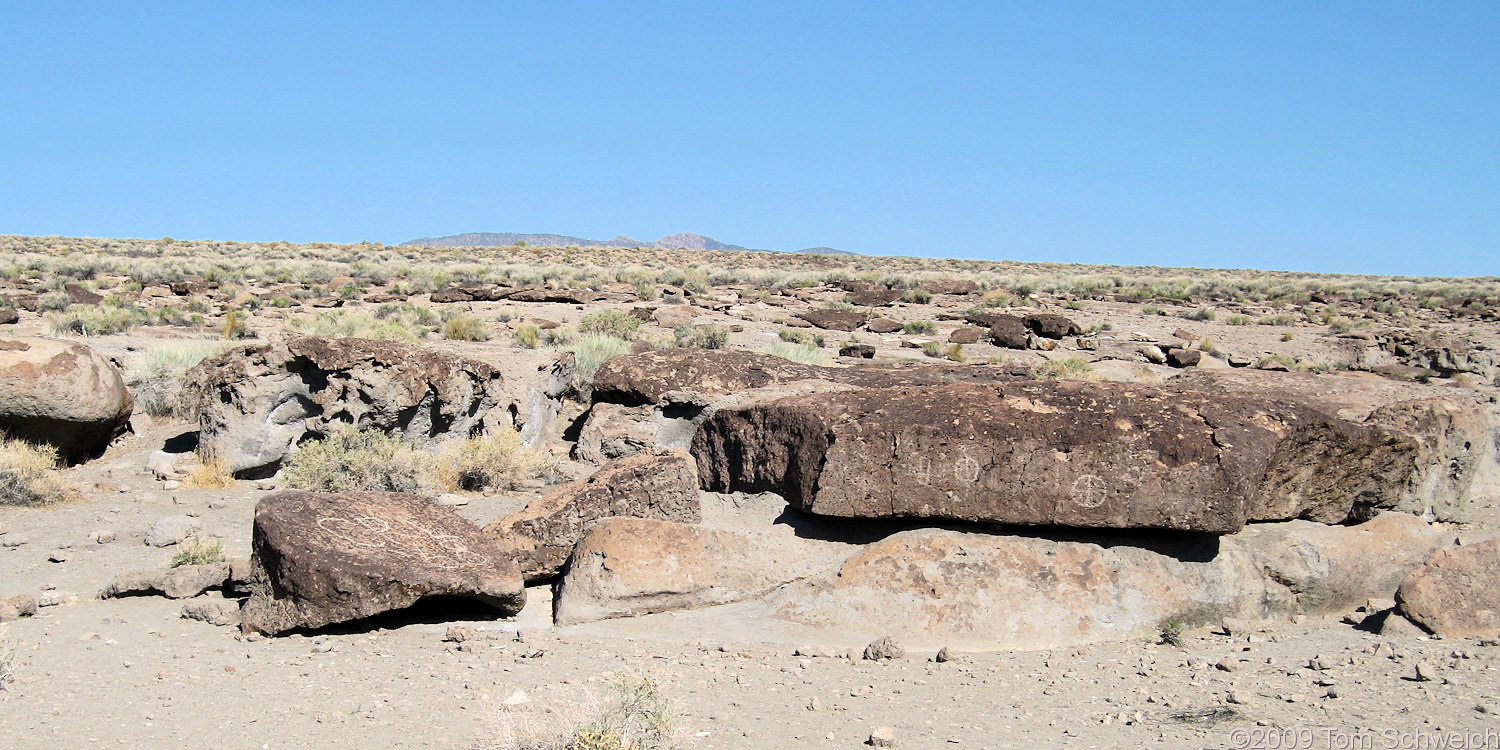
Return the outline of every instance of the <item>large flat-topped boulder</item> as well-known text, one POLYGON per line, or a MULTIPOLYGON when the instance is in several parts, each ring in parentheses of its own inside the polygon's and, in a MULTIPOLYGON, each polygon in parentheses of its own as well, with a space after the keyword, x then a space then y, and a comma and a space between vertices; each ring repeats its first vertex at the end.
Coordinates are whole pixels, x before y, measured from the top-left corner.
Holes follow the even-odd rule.
POLYGON ((116 366, 81 343, 31 338, 0 338, 0 434, 56 447, 61 457, 68 462, 82 461, 103 452, 110 442, 128 428, 134 402, 116 366))
POLYGON ((467 437, 470 433, 511 425, 500 372, 486 363, 412 345, 380 340, 307 336, 242 347, 201 363, 187 375, 189 401, 198 412, 202 445, 226 461, 233 472, 272 470, 307 436, 323 436, 342 423, 394 433, 421 445, 450 434, 467 437))
POLYGON ((1298 518, 1341 523, 1362 507, 1379 507, 1411 471, 1417 447, 1381 428, 1340 420, 1298 404, 1106 382, 1057 381, 858 389, 758 402, 719 410, 705 421, 691 444, 704 488, 715 491, 777 492, 802 511, 838 517, 913 517, 1013 524, 1116 528, 1151 528, 1233 533, 1251 518, 1298 518))
POLYGON ((685 390, 701 393, 731 393, 799 380, 820 378, 825 368, 801 364, 779 357, 740 350, 697 350, 667 349, 611 358, 598 369, 592 385, 593 401, 633 405, 659 402, 665 393, 685 390))
POLYGON ((589 524, 602 518, 618 516, 695 523, 701 519, 695 463, 684 449, 646 451, 610 463, 588 478, 574 482, 529 503, 524 509, 493 522, 484 529, 518 564, 528 582, 552 577, 561 572, 575 546, 589 524))
POLYGON ((273 634, 346 622, 408 607, 431 596, 459 596, 492 606, 500 616, 514 614, 525 604, 521 573, 512 559, 490 536, 449 509, 407 494, 362 492, 327 494, 292 491, 272 495, 257 503, 252 536, 252 595, 243 607, 243 628, 273 634))

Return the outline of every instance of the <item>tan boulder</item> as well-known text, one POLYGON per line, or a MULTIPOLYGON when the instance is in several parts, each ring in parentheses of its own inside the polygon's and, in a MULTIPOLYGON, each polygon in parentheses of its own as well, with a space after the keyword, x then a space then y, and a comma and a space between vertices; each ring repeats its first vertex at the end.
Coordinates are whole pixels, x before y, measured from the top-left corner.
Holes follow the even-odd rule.
POLYGON ((0 338, 0 432, 23 440, 55 446, 64 460, 77 463, 102 453, 111 441, 128 429, 134 402, 124 383, 117 366, 80 343, 34 338, 0 338))
POLYGON ((1430 631, 1447 637, 1500 636, 1500 541, 1490 539, 1483 542, 1444 549, 1435 553, 1401 583, 1396 596, 1400 609, 1409 619, 1430 631))

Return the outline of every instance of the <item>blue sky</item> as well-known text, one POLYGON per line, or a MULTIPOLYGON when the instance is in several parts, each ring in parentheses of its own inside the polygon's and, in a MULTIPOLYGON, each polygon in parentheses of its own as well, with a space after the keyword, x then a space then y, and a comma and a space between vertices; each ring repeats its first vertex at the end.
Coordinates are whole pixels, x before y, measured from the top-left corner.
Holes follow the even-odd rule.
POLYGON ((601 239, 624 233, 645 240, 685 230, 752 247, 786 250, 821 245, 874 254, 1436 275, 1500 275, 1500 4, 1494 3, 589 3, 59 3, 6 3, 0 23, 0 233, 386 243, 470 231, 552 232, 601 239))

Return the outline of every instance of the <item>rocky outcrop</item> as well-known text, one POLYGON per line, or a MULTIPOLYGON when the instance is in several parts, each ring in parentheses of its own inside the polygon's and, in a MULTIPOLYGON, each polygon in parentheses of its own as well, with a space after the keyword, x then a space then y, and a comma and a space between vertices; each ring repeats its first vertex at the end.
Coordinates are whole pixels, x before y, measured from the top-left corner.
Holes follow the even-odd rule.
POLYGON ((54 446, 65 461, 75 463, 101 454, 114 438, 127 431, 134 404, 117 367, 101 356, 79 343, 30 338, 0 338, 0 432, 26 441, 54 446))
POLYGON ((873 288, 853 290, 847 296, 847 301, 856 306, 873 307, 888 306, 902 298, 904 291, 899 289, 873 288))
POLYGON ((994 315, 989 317, 990 323, 989 334, 991 340, 996 346, 1013 349, 1025 349, 1029 347, 1030 335, 1023 321, 1013 316, 994 315))
POLYGON ((562 407, 564 397, 570 386, 573 373, 576 367, 576 354, 566 351, 557 355, 552 362, 539 368, 538 378, 528 386, 526 399, 517 417, 517 421, 522 443, 533 449, 538 448, 553 426, 562 407))
POLYGON ((801 539, 786 529, 719 528, 633 518, 609 518, 595 524, 577 546, 558 591, 555 613, 557 623, 563 625, 711 606, 757 598, 779 586, 834 567, 849 553, 847 545, 801 539))
POLYGON ((490 536, 450 510, 409 494, 364 492, 329 494, 289 491, 270 496, 258 502, 254 518, 251 594, 242 611, 244 629, 272 634, 351 621, 407 607, 432 596, 458 596, 482 602, 503 616, 519 612, 525 600, 520 570, 490 536))
POLYGON ((1082 330, 1075 322, 1064 316, 1052 313, 1036 313, 1025 316, 1024 321, 1027 328, 1039 336, 1052 339, 1061 339, 1065 337, 1081 334, 1082 330))
POLYGON ((1431 632, 1447 637, 1500 636, 1500 542, 1490 539, 1482 542, 1444 549, 1435 553, 1401 583, 1396 597, 1401 611, 1409 619, 1431 632))
POLYGON ((775 492, 803 511, 838 517, 913 517, 1016 524, 1114 528, 1154 528, 1232 533, 1248 519, 1304 518, 1338 523, 1386 505, 1413 469, 1417 446, 1380 428, 1336 419, 1298 404, 1119 383, 1060 381, 869 388, 758 402, 717 411, 705 421, 691 444, 705 490, 775 492))
POLYGON ((488 364, 416 346, 387 341, 347 338, 297 337, 268 344, 244 346, 203 362, 187 374, 188 400, 198 414, 201 444, 228 463, 237 474, 273 471, 303 439, 328 434, 338 425, 351 424, 397 434, 420 445, 451 435, 464 436, 512 424, 500 373, 488 364))
POLYGON ((891 333, 903 330, 903 324, 897 321, 887 318, 875 318, 868 321, 865 325, 865 329, 873 333, 891 333))
POLYGON ((831 330, 846 332, 853 331, 866 323, 870 316, 866 313, 850 311, 827 309, 815 309, 799 314, 797 317, 820 329, 831 330))
POLYGON ((618 516, 695 523, 701 519, 695 463, 683 449, 646 451, 608 464, 588 478, 570 484, 532 502, 522 510, 499 519, 485 528, 499 547, 516 560, 527 582, 550 578, 561 572, 570 554, 589 524, 603 518, 618 516))
POLYGON ((920 282, 917 287, 933 294, 948 294, 963 295, 972 294, 979 289, 975 281, 957 279, 941 279, 920 282))
POLYGON ((198 565, 187 565, 161 570, 136 571, 120 575, 100 592, 99 598, 103 599, 145 595, 160 595, 174 599, 191 598, 199 595, 212 588, 223 588, 230 576, 230 563, 223 562, 198 565))

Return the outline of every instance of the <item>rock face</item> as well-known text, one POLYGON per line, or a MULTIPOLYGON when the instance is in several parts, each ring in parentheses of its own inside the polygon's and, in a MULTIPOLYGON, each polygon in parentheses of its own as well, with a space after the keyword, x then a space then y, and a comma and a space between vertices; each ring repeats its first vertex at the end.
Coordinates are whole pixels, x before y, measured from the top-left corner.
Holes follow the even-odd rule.
POLYGON ((486 526, 485 533, 516 560, 527 582, 553 577, 561 572, 573 549, 590 523, 606 517, 621 516, 693 523, 701 519, 695 463, 684 449, 646 451, 608 464, 593 475, 529 503, 527 507, 486 526))
POLYGON ((1024 320, 1025 326, 1039 336, 1052 339, 1061 339, 1065 337, 1081 334, 1082 330, 1075 322, 1064 316, 1052 313, 1036 313, 1025 316, 1024 320))
POLYGON ((1447 637, 1500 636, 1500 542, 1491 539, 1479 543, 1444 549, 1436 553, 1402 582, 1397 594, 1398 605, 1406 616, 1429 631, 1447 637))
POLYGON ((1365 565, 1384 565, 1383 555, 1396 545, 1406 559, 1439 543, 1439 532, 1413 516, 1390 514, 1356 527, 1322 527, 1304 522, 1266 537, 1222 537, 1215 549, 1195 549, 1203 541, 1182 540, 1176 548, 1155 551, 1122 544, 1098 544, 925 529, 900 533, 862 549, 836 570, 782 588, 752 607, 769 621, 816 627, 846 634, 850 641, 890 632, 908 643, 980 648, 1044 648, 1153 636, 1164 620, 1173 616, 1189 627, 1215 624, 1229 617, 1256 621, 1336 612, 1372 596, 1389 597, 1389 577, 1357 578, 1365 565), (1342 571, 1332 560, 1355 566, 1342 571), (1373 538, 1389 542, 1365 546, 1373 538))
POLYGON ((1233 533, 1248 520, 1302 518, 1341 523, 1371 507, 1385 507, 1412 469, 1417 447, 1380 428, 1347 422, 1296 404, 1117 383, 1058 381, 871 388, 764 401, 718 411, 705 421, 691 444, 705 490, 776 492, 799 510, 838 517, 920 517, 1016 524, 1116 528, 1153 528, 1233 533))
POLYGON ((903 326, 900 322, 887 318, 875 318, 868 321, 865 325, 866 330, 875 333, 891 333, 903 330, 903 326))
POLYGON ((484 363, 391 341, 298 337, 265 345, 247 346, 205 361, 188 373, 188 400, 199 414, 201 444, 228 462, 231 471, 247 473, 273 471, 304 437, 324 435, 341 423, 391 432, 422 445, 449 434, 463 436, 512 424, 499 371, 484 363))
POLYGON ((273 634, 346 622, 410 606, 427 597, 446 595, 474 599, 493 607, 501 615, 515 614, 525 602, 520 570, 491 537, 450 510, 414 496, 395 493, 356 493, 322 494, 292 491, 275 494, 258 502, 254 520, 251 594, 242 611, 244 629, 273 634))
POLYGON ((815 542, 769 529, 729 529, 633 518, 609 518, 595 524, 573 552, 573 559, 559 589, 556 610, 557 624, 570 624, 719 605, 759 597, 781 585, 836 566, 848 551, 841 545, 815 542))
POLYGON ((0 432, 28 441, 55 446, 63 459, 71 463, 82 461, 102 453, 112 440, 128 429, 134 403, 117 368, 92 350, 78 343, 28 338, 0 338, 0 432))
POLYGON ((855 330, 864 324, 869 318, 868 314, 859 312, 825 309, 817 309, 802 313, 796 316, 818 328, 846 332, 855 330))
POLYGON ((782 358, 740 350, 714 350, 692 351, 670 349, 612 358, 599 367, 593 382, 593 397, 596 403, 602 401, 630 406, 658 402, 667 392, 687 390, 702 394, 730 393, 799 380, 819 377, 823 368, 795 363, 782 358))
POLYGON ((200 565, 186 565, 164 570, 150 570, 122 574, 100 592, 99 597, 103 599, 130 596, 159 594, 174 599, 195 597, 211 588, 223 587, 230 577, 230 563, 225 562, 200 565))
POLYGON ((993 321, 988 332, 992 341, 997 346, 1014 349, 1028 349, 1030 337, 1022 319, 1011 316, 989 316, 993 321))

